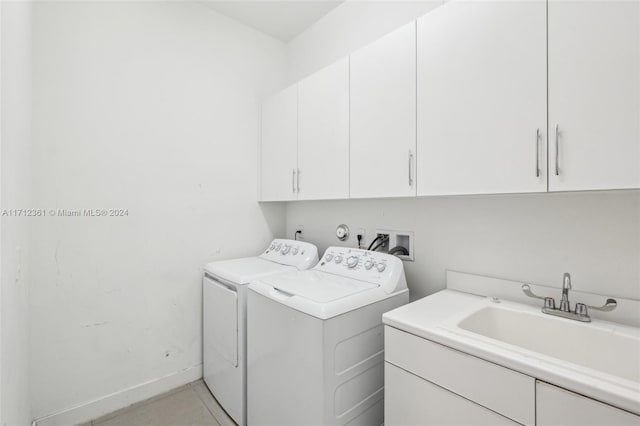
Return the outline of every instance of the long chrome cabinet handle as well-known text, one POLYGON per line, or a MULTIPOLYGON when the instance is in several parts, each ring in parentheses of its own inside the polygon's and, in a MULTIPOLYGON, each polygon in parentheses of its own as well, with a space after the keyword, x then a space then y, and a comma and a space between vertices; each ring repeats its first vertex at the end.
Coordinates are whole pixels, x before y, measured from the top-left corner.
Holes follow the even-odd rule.
POLYGON ((540 177, 539 158, 539 146, 540 132, 540 128, 536 129, 536 142, 535 146, 536 152, 536 163, 535 167, 536 177, 540 177))
POLYGON ((296 188, 295 184, 296 180, 296 173, 295 169, 292 169, 292 192, 294 193, 296 192, 296 188))
POLYGON ((300 169, 297 169, 297 174, 296 183, 297 191, 299 194, 300 190, 300 169))
POLYGON ((408 182, 409 186, 412 186, 413 184, 412 173, 412 166, 413 154, 411 150, 409 150, 408 159, 408 182))
POLYGON ((557 123, 555 126, 555 175, 559 177, 559 126, 557 123))

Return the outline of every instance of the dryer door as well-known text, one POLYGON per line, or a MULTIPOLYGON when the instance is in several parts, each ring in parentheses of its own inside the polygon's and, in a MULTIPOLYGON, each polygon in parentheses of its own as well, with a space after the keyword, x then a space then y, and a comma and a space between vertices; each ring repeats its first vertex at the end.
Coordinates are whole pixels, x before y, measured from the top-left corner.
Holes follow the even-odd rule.
POLYGON ((235 367, 238 365, 238 294, 236 288, 218 281, 207 275, 203 279, 204 324, 203 325, 204 341, 205 346, 214 350, 223 358, 235 367))

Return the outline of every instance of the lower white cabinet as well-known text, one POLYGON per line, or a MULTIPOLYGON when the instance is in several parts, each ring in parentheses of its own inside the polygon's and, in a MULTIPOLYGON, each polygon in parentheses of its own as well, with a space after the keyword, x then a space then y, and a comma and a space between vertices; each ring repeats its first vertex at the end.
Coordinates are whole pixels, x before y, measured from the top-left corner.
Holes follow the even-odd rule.
POLYGON ((571 426, 575 425, 640 426, 640 416, 538 380, 530 376, 389 326, 385 326, 385 426, 406 425, 504 425, 571 426))
POLYGON ((385 425, 390 426, 401 425, 405 426, 416 425, 516 425, 519 424, 456 394, 395 366, 389 363, 385 363, 385 425))
POLYGON ((386 361, 465 398, 490 409, 521 424, 530 425, 535 424, 535 409, 534 405, 535 387, 535 379, 531 377, 436 343, 390 327, 385 328, 385 357, 386 361))
POLYGON ((625 411, 544 382, 536 381, 536 425, 541 426, 586 426, 591 425, 640 426, 640 417, 625 411))

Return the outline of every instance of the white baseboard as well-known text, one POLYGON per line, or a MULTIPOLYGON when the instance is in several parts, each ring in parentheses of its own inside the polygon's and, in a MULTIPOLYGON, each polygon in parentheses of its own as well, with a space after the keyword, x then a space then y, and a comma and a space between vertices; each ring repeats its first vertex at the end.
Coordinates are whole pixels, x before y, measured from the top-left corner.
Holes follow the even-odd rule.
POLYGON ((35 419, 33 423, 37 426, 64 426, 77 425, 100 417, 120 409, 169 391, 173 389, 202 378, 202 364, 198 364, 172 374, 127 388, 71 408, 49 415, 35 419))

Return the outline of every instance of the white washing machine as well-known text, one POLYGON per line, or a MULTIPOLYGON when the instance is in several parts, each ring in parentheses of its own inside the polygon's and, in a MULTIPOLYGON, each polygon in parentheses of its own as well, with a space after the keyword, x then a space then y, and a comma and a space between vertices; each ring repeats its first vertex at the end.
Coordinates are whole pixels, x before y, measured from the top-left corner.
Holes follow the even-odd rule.
POLYGON ((395 256, 363 250, 335 247, 329 247, 318 265, 307 271, 292 272, 263 278, 250 283, 248 295, 248 422, 249 426, 270 425, 383 425, 384 362, 383 313, 408 303, 409 297, 402 261, 395 256))
POLYGON ((275 239, 260 256, 214 262, 206 265, 203 278, 203 373, 205 382, 219 403, 238 425, 242 426, 246 425, 246 314, 247 284, 254 279, 312 268, 318 261, 317 248, 312 244, 300 241, 275 239))

